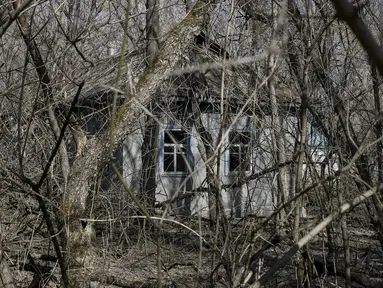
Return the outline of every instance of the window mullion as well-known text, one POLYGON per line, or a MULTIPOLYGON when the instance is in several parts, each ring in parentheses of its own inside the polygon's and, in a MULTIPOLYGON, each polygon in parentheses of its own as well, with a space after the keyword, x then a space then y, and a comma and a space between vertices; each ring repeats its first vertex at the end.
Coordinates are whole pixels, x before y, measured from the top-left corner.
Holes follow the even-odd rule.
POLYGON ((176 172, 177 170, 177 148, 176 144, 173 144, 173 159, 174 157, 173 166, 173 172, 176 172))
POLYGON ((186 151, 187 147, 187 134, 184 130, 176 128, 169 128, 167 133, 169 133, 168 137, 164 137, 164 153, 167 158, 167 164, 165 172, 176 173, 185 173, 186 169, 185 170, 187 160, 186 155, 187 155, 186 151))
POLYGON ((242 170, 242 168, 242 166, 243 168, 245 164, 244 162, 245 160, 243 156, 243 151, 244 143, 241 143, 239 146, 239 160, 240 166, 238 167, 241 167, 240 169, 242 170))

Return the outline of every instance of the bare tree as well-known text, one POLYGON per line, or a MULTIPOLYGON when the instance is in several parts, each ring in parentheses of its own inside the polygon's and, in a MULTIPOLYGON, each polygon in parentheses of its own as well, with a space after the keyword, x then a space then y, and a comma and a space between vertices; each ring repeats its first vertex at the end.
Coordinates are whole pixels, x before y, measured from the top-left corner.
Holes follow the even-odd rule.
MULTIPOLYGON (((59 260, 64 287, 88 287, 90 279, 89 272, 83 267, 90 267, 94 257, 92 250, 92 241, 93 233, 92 224, 80 219, 85 218, 86 200, 91 190, 91 183, 98 174, 99 170, 110 158, 111 153, 124 139, 134 126, 135 121, 142 111, 141 107, 150 102, 160 84, 173 69, 183 52, 205 24, 213 6, 210 2, 197 1, 193 8, 183 21, 168 35, 156 57, 150 56, 152 62, 147 71, 143 73, 135 88, 135 94, 130 96, 117 112, 111 115, 111 125, 110 129, 87 143, 87 147, 74 160, 73 164, 69 165, 68 153, 63 141, 65 131, 78 96, 73 99, 72 107, 65 117, 66 119, 61 127, 54 110, 53 80, 50 70, 41 55, 40 49, 35 39, 31 37, 32 29, 28 27, 26 12, 18 18, 18 26, 33 64, 34 64, 43 93, 43 102, 47 108, 47 115, 56 143, 42 173, 36 182, 23 174, 16 173, 18 183, 29 185, 37 199, 44 215, 47 226, 55 248, 56 255, 59 260), (52 215, 48 209, 45 198, 41 192, 42 186, 46 181, 54 159, 58 151, 62 169, 61 174, 63 178, 61 200, 61 227, 56 228, 52 219, 52 215), (62 247, 57 236, 59 229, 61 230, 62 247)), ((72 21, 68 41, 76 47, 76 41, 71 37, 77 37, 80 30, 78 22, 80 17, 72 15, 73 11, 79 12, 74 8, 75 3, 70 3, 68 13, 68 21, 72 21)), ((126 11, 125 23, 128 23, 130 13, 128 4, 126 11)), ((123 47, 120 60, 124 59, 125 50, 123 47)), ((119 63, 118 70, 123 69, 123 62, 119 63)), ((126 34, 128 25, 124 25, 124 33, 126 34)), ((14 8, 18 9, 18 3, 14 3, 14 8)), ((77 95, 81 90, 82 84, 80 84, 77 95)), ((52 10, 53 15, 56 10, 52 10)), ((7 169, 5 165, 2 169, 7 169)))
MULTIPOLYGON (((157 158, 157 146, 159 129, 158 124, 152 115, 147 115, 145 126, 145 132, 143 142, 143 147, 142 151, 143 155, 142 160, 142 178, 141 182, 142 198, 147 207, 154 207, 156 186, 157 158)), ((152 1, 148 0, 146 3, 147 14, 146 15, 146 30, 147 46, 146 50, 149 66, 153 61, 159 48, 159 38, 160 34, 159 29, 159 3, 156 1, 152 1)), ((151 107, 150 111, 156 115, 156 104, 160 99, 157 97, 153 97, 153 101, 150 105, 151 107)))
MULTIPOLYGON (((193 285, 197 287, 205 280, 216 286, 238 287, 245 284, 278 286, 283 281, 297 287, 310 287, 338 276, 349 288, 356 282, 370 288, 379 285, 378 277, 360 276, 360 249, 353 242, 354 230, 369 227, 383 246, 382 168, 381 66, 380 45, 372 35, 382 35, 378 3, 352 4, 347 1, 310 1, 255 2, 238 0, 218 1, 98 1, 26 1, 3 1, 0 7, 0 82, 3 97, 0 101, 0 179, 1 213, 0 278, 2 287, 16 287, 18 276, 10 277, 12 270, 31 271, 30 287, 61 281, 61 287, 89 287, 91 280, 123 287, 165 284, 172 270, 184 262, 193 266, 193 285), (143 251, 146 260, 151 258, 151 229, 136 229, 131 220, 137 218, 155 228, 155 267, 146 269, 156 278, 145 283, 109 274, 103 280, 96 261, 108 253, 137 255, 143 251), (60 269, 46 269, 39 261, 56 262, 60 269), (123 172, 114 169, 116 160, 123 161, 123 172), (183 255, 179 262, 170 256, 175 250, 183 255), (144 248, 132 244, 134 238, 140 244, 145 235, 144 248), (284 268, 291 277, 274 274, 284 268), (48 251, 48 255, 35 255, 37 250, 48 251), (185 251, 197 251, 192 260, 185 251), (288 251, 280 257, 278 247, 288 251), (355 218, 362 223, 355 229, 355 218), (124 155, 115 152, 121 146, 124 155), (161 208, 161 218, 154 215, 161 208)), ((142 274, 129 265, 134 274, 142 274)))

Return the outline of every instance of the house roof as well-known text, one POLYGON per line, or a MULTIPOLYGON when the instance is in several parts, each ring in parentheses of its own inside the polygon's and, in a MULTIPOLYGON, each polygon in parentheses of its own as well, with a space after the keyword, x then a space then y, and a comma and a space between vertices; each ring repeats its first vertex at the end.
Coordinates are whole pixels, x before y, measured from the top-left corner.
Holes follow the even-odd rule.
MULTIPOLYGON (((222 71, 222 67, 213 66, 206 69, 206 64, 211 63, 221 63, 224 57, 229 60, 231 57, 221 46, 216 43, 209 41, 204 33, 202 33, 196 37, 195 44, 183 58, 179 63, 179 67, 187 67, 192 64, 198 66, 200 64, 204 66, 202 70, 171 76, 162 86, 159 92, 163 95, 167 95, 162 104, 167 105, 169 101, 188 104, 192 98, 197 100, 201 105, 210 106, 219 105, 221 101, 222 71)), ((85 86, 78 104, 79 109, 106 107, 113 102, 115 81, 116 73, 118 69, 119 55, 103 60, 91 67, 85 69, 86 71, 78 72, 78 79, 84 78, 84 73, 88 80, 85 86), (79 77, 81 73, 83 77, 79 77)), ((240 67, 225 68, 224 87, 223 97, 234 109, 244 103, 252 93, 249 89, 250 73, 240 67)), ((277 84, 276 92, 281 107, 289 108, 300 105, 300 99, 299 94, 285 84, 277 84)), ((145 52, 143 49, 132 52, 125 56, 130 65, 130 70, 138 71, 137 74, 145 69, 142 59, 145 52)), ((270 104, 266 87, 257 94, 258 107, 267 110, 270 104)), ((132 82, 132 76, 129 69, 123 69, 121 77, 119 90, 124 91, 127 87, 126 83, 132 82)), ((124 99, 125 95, 122 93, 118 93, 118 102, 121 103, 124 99)), ((67 97, 73 97, 75 91, 73 88, 68 90, 67 97)))

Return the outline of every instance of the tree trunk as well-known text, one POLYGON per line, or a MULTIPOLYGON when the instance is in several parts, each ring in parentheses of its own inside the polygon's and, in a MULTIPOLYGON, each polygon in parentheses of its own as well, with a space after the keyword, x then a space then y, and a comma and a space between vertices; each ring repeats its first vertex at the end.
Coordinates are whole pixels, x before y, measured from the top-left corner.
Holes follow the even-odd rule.
MULTIPOLYGON (((149 111, 154 115, 146 115, 145 125, 142 149, 142 160, 141 183, 140 187, 142 204, 149 209, 154 207, 155 201, 155 195, 157 184, 156 180, 158 152, 158 140, 159 126, 155 119, 156 112, 156 101, 153 101, 149 107, 149 111)), ((148 65, 151 65, 159 48, 159 14, 158 7, 159 5, 157 0, 146 0, 146 7, 147 11, 146 18, 146 32, 147 42, 146 53, 148 65)))
MULTIPOLYGON (((311 58, 311 39, 312 31, 311 26, 312 10, 311 3, 309 0, 308 9, 308 15, 305 32, 305 53, 303 73, 299 73, 299 69, 293 69, 296 74, 297 80, 300 85, 301 95, 301 102, 299 122, 299 127, 298 160, 296 174, 295 191, 296 195, 300 193, 303 187, 303 166, 307 148, 307 129, 308 123, 307 119, 308 115, 309 95, 309 70, 311 58)), ((308 261, 304 261, 308 254, 302 254, 297 257, 299 262, 298 266, 297 281, 298 287, 302 287, 303 283, 307 287, 309 287, 311 279, 310 278, 310 273, 307 273, 307 265, 308 261)), ((301 210, 303 206, 302 198, 298 198, 296 202, 294 219, 293 234, 294 242, 299 241, 299 234, 301 210)), ((291 65, 295 65, 292 62, 291 65)))
POLYGON ((202 0, 196 2, 192 9, 182 21, 171 32, 154 58, 152 63, 142 75, 135 87, 135 94, 128 98, 121 106, 117 112, 114 121, 113 134, 108 131, 91 140, 88 148, 81 156, 76 159, 70 172, 67 188, 62 201, 62 209, 66 223, 68 257, 74 260, 68 268, 71 269, 71 282, 70 287, 82 288, 89 284, 86 268, 92 263, 91 246, 92 230, 89 223, 84 229, 80 220, 84 216, 86 200, 90 189, 90 183, 98 174, 99 169, 103 167, 111 157, 110 151, 114 151, 122 142, 128 134, 135 130, 137 121, 142 115, 142 106, 147 106, 159 87, 175 68, 180 57, 184 55, 192 42, 203 26, 208 22, 209 16, 214 7, 214 1, 202 0), (75 271, 84 271, 78 273, 75 271))
MULTIPOLYGON (((286 161, 285 147, 284 142, 284 138, 282 134, 281 126, 282 122, 279 113, 278 105, 274 80, 273 76, 275 63, 275 57, 271 52, 268 59, 268 68, 270 76, 268 82, 269 95, 270 99, 271 115, 271 132, 272 146, 274 154, 275 164, 277 165, 286 161)), ((277 199, 276 208, 282 205, 288 197, 288 183, 287 178, 286 167, 280 167, 276 170, 277 176, 277 199)), ((272 40, 274 42, 276 42, 275 38, 277 37, 276 32, 280 27, 278 27, 279 23, 275 18, 272 40)), ((282 223, 282 219, 284 219, 284 213, 281 211, 279 218, 281 222, 278 226, 282 223)), ((271 46, 274 44, 272 42, 271 46)))
MULTIPOLYGON (((313 59, 314 70, 317 78, 326 93, 335 105, 335 111, 338 117, 347 142, 347 147, 351 153, 350 158, 359 153, 359 142, 354 127, 349 122, 347 118, 347 112, 343 101, 340 97, 339 92, 345 84, 341 83, 338 88, 335 87, 332 79, 327 76, 326 72, 321 63, 326 62, 321 59, 322 55, 320 53, 316 53, 313 59)), ((358 180, 356 184, 361 192, 366 190, 369 187, 374 186, 368 165, 368 156, 364 153, 362 153, 355 162, 358 173, 361 178, 366 185, 362 184, 358 180)), ((381 199, 381 192, 372 195, 372 204, 375 209, 377 216, 377 221, 374 220, 374 215, 370 215, 371 221, 378 233, 378 238, 382 247, 383 247, 383 205, 381 199)), ((294 0, 289 0, 289 10, 295 17, 294 22, 298 30, 302 29, 302 23, 303 19, 298 10, 294 0)), ((365 205, 371 206, 370 202, 365 205)), ((374 209, 369 208, 370 212, 374 209)))

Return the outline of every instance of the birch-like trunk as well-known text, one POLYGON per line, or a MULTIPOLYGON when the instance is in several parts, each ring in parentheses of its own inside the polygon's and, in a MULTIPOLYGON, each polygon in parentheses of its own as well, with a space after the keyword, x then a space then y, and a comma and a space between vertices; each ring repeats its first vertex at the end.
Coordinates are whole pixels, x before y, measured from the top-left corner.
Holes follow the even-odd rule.
MULTIPOLYGON (((278 104, 276 93, 275 83, 274 79, 273 72, 276 62, 275 55, 271 52, 268 58, 268 68, 270 76, 269 75, 268 85, 270 101, 271 113, 271 130, 272 128, 271 137, 273 150, 274 154, 275 164, 277 165, 286 161, 286 157, 283 133, 281 127, 282 120, 279 113, 278 104)), ((288 182, 286 168, 284 167, 280 167, 276 170, 277 176, 277 201, 276 206, 280 206, 284 203, 288 196, 288 182)), ((274 20, 274 24, 271 48, 276 45, 277 30, 282 28, 279 25, 283 23, 277 23, 281 17, 277 17, 279 18, 274 20)), ((279 218, 281 221, 284 217, 284 213, 281 211, 279 218)), ((280 13, 284 13, 281 10, 280 13)))

